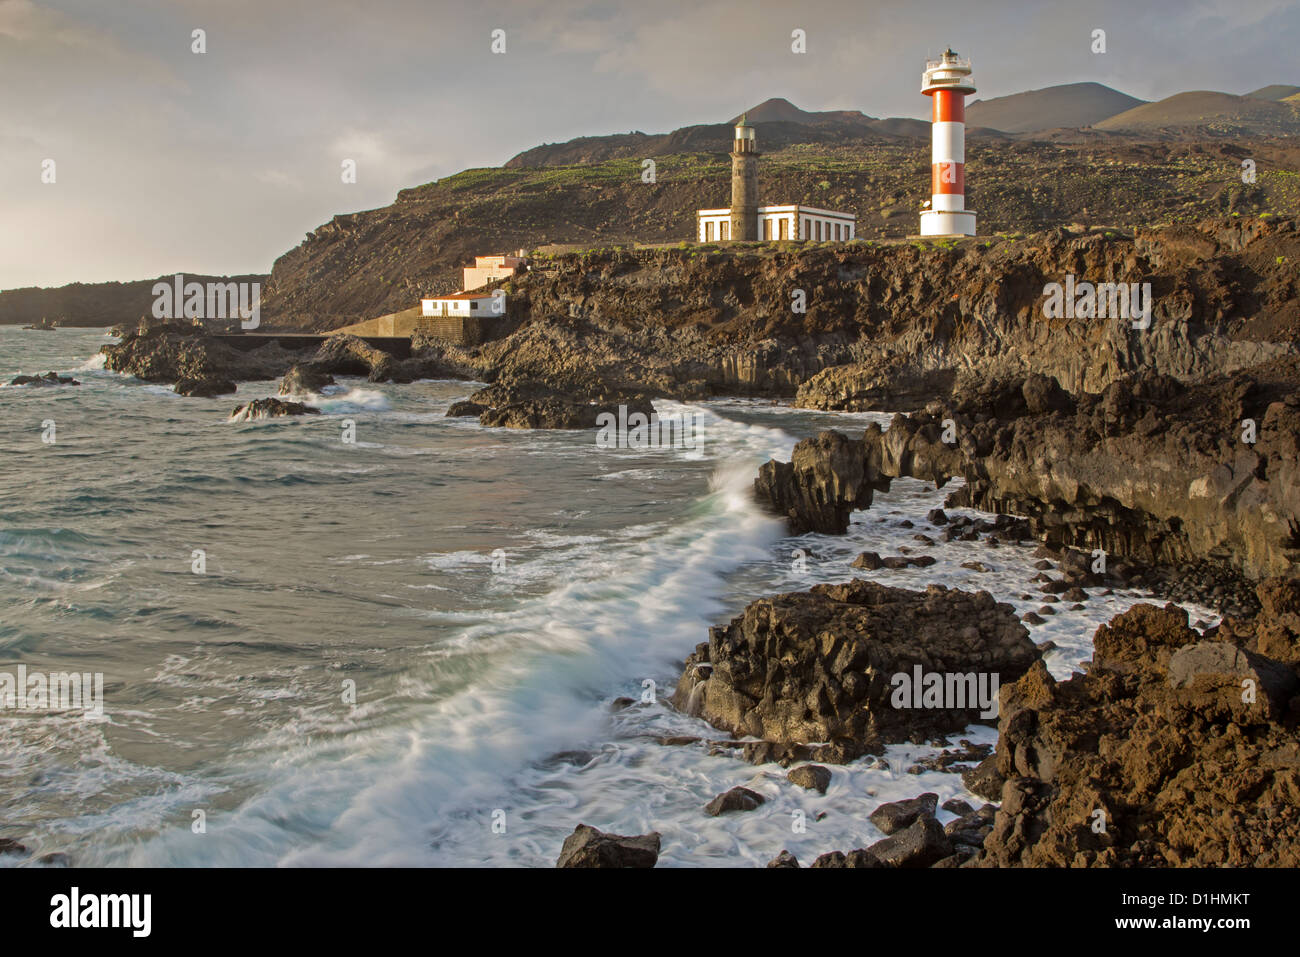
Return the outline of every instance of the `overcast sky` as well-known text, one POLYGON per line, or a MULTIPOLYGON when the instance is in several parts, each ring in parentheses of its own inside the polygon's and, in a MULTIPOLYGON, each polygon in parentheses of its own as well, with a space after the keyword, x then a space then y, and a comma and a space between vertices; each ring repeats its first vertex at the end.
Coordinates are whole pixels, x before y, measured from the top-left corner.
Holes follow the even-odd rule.
POLYGON ((972 58, 979 99, 1068 82, 1094 80, 1148 100, 1195 88, 1242 93, 1270 83, 1300 83, 1300 5, 1293 0, 970 0, 964 3, 878 2, 871 0, 499 0, 495 3, 385 0, 0 0, 0 287, 146 278, 169 272, 259 273, 333 214, 387 205, 399 190, 475 166, 499 165, 524 148, 583 135, 639 130, 652 132, 725 119, 771 96, 784 96, 805 110, 859 109, 873 116, 926 116, 927 101, 917 92, 923 60, 950 44, 972 58), (1090 52, 1092 30, 1107 30, 1107 53, 1090 52), (490 53, 494 29, 506 30, 506 54, 490 53), (806 31, 807 54, 790 52, 794 29, 806 31), (344 159, 357 161, 357 183, 340 181, 344 159), (206 30, 206 54, 192 53, 193 30, 206 30), (42 163, 54 159, 55 183, 42 183, 42 163))

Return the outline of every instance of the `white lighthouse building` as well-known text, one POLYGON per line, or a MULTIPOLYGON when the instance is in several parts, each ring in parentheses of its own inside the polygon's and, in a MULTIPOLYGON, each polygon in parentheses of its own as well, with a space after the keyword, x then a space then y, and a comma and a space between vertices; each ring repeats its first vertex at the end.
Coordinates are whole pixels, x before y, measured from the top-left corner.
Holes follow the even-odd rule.
POLYGON ((927 61, 920 92, 932 98, 932 197, 929 209, 920 214, 920 236, 974 236, 976 232, 976 214, 964 207, 964 109, 965 97, 976 90, 970 75, 972 71, 970 61, 960 57, 949 48, 939 60, 927 61))
POLYGON ((806 240, 820 242, 846 242, 856 237, 856 214, 795 204, 775 205, 759 205, 757 140, 755 130, 743 115, 736 124, 732 161, 732 203, 730 207, 697 210, 697 241, 704 243, 719 241, 765 241, 806 240))

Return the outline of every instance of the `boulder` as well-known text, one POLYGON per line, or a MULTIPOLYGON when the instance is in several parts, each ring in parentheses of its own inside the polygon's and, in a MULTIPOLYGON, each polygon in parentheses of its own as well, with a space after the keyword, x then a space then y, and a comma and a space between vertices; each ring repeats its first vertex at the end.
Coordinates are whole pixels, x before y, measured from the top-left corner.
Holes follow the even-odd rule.
POLYGON ((869 820, 886 835, 891 835, 913 824, 921 817, 935 817, 938 801, 938 794, 927 792, 917 797, 883 804, 876 808, 869 816, 869 820))
POLYGON ((573 833, 565 839, 556 866, 560 868, 651 868, 656 865, 660 849, 660 836, 658 832, 637 836, 626 836, 603 832, 584 824, 579 824, 573 833))
POLYGON ((213 397, 236 392, 237 388, 234 382, 218 377, 206 377, 202 378, 184 378, 177 381, 172 390, 181 395, 203 397, 213 397))
POLYGON ((870 849, 856 849, 847 853, 836 851, 820 855, 811 866, 811 868, 855 868, 878 869, 889 866, 874 855, 870 849))
POLYGON ((336 381, 331 374, 310 363, 298 363, 291 367, 285 374, 279 385, 278 394, 283 396, 292 395, 319 394, 324 387, 332 384, 336 381))
POLYGON ((991 755, 972 768, 961 772, 963 783, 971 793, 991 801, 1001 800, 1004 778, 999 770, 996 755, 991 755))
MULTIPOLYGON (((588 384, 581 388, 566 390, 539 383, 510 385, 498 383, 480 390, 471 396, 469 402, 484 407, 478 418, 484 427, 501 427, 517 429, 594 429, 603 426, 602 416, 611 416, 628 424, 627 436, 630 442, 638 424, 631 417, 635 415, 644 416, 647 422, 659 423, 649 394, 613 388, 599 384, 588 384)), ((647 437, 651 431, 648 426, 642 430, 647 437)))
POLYGON ((200 322, 146 319, 133 331, 128 331, 118 343, 104 346, 105 368, 150 382, 172 382, 182 386, 177 392, 192 395, 223 394, 234 389, 224 389, 225 385, 241 381, 271 379, 281 375, 298 359, 296 354, 283 348, 274 340, 258 341, 256 348, 240 351, 225 340, 216 338, 200 322), (190 383, 209 384, 188 392, 190 383), (216 387, 222 387, 224 392, 211 392, 216 387))
POLYGON ((285 401, 275 398, 261 398, 236 407, 231 414, 230 421, 238 422, 277 417, 316 414, 320 414, 320 410, 297 402, 285 401))
POLYGON ((757 793, 749 789, 737 786, 717 796, 706 805, 705 810, 711 816, 718 816, 724 813, 736 811, 751 811, 756 809, 764 803, 765 799, 757 793))
POLYGON ((787 850, 783 849, 780 854, 766 865, 767 868, 799 868, 800 866, 796 857, 787 850))
POLYGON ((985 692, 992 690, 992 676, 1004 684, 1022 675, 1039 654, 1009 605, 997 603, 987 592, 970 593, 931 584, 925 591, 899 590, 856 578, 851 582, 756 600, 728 625, 711 628, 709 641, 689 657, 671 702, 681 711, 699 716, 725 731, 760 738, 769 748, 745 746, 747 759, 769 759, 791 747, 791 759, 841 763, 919 734, 931 737, 961 730, 973 722, 987 721, 976 702, 951 700, 938 707, 916 707, 917 699, 898 690, 918 673, 941 673, 969 688, 968 678, 984 676, 985 692))
POLYGON ((755 483, 755 493, 758 499, 776 512, 785 516, 792 535, 810 532, 842 534, 847 530, 852 510, 869 506, 872 499, 871 489, 864 483, 864 452, 861 440, 852 440, 837 431, 820 432, 815 438, 802 440, 795 447, 790 464, 770 461, 761 467, 755 483))
POLYGON ((787 778, 791 783, 808 790, 815 790, 824 795, 832 778, 831 771, 825 767, 813 764, 808 764, 791 769, 787 774, 787 778))
POLYGON ((488 411, 488 407, 476 402, 466 400, 462 400, 451 404, 446 414, 447 417, 478 417, 488 411))
POLYGON ((906 828, 870 846, 866 851, 886 866, 904 868, 926 868, 953 854, 953 845, 944 830, 932 816, 921 816, 906 828))
POLYGON ((62 385, 78 386, 82 383, 74 378, 61 376, 51 371, 41 375, 32 376, 24 375, 19 375, 10 381, 9 386, 23 386, 36 387, 62 385))

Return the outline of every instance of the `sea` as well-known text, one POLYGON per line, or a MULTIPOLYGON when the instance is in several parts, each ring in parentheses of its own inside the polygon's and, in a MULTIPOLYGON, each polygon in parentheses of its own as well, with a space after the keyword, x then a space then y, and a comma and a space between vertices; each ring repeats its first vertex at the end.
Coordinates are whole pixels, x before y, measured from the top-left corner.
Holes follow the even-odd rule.
MULTIPOLYGON (((345 378, 308 400, 322 415, 232 421, 235 405, 276 393, 276 381, 241 383, 237 395, 197 399, 105 369, 100 347, 115 341, 102 328, 31 331, 0 325, 0 378, 54 371, 77 378, 81 386, 0 388, 0 672, 103 674, 102 711, 0 708, 0 836, 23 843, 30 854, 0 854, 0 866, 554 866, 564 839, 580 823, 621 834, 661 833, 660 867, 761 866, 787 848, 806 865, 821 853, 865 847, 883 836, 868 819, 879 804, 929 791, 980 806, 958 775, 915 767, 942 749, 933 743, 892 745, 884 755, 836 767, 825 795, 792 786, 781 766, 745 764, 723 733, 667 704, 685 656, 755 598, 860 576, 917 590, 931 583, 989 592, 1021 613, 1039 608, 1034 547, 956 541, 925 546, 914 539, 951 491, 904 478, 855 516, 847 536, 793 535, 751 498, 756 469, 826 427, 854 433, 890 415, 819 413, 753 398, 655 404, 661 415, 691 414, 698 426, 696 448, 602 448, 594 432, 495 430, 444 413, 478 385, 438 379, 399 385, 345 378), (849 563, 863 550, 897 555, 903 547, 938 559, 932 567, 858 572, 849 563), (703 806, 737 784, 766 798, 756 811, 708 817, 703 806)), ((1149 595, 1092 589, 1082 611, 1057 603, 1056 614, 1029 629, 1058 679, 1084 667, 1097 626, 1149 595)), ((976 724, 949 741, 993 744, 995 729, 976 724)), ((1212 611, 1189 604, 1194 619, 1218 620, 1212 611)))

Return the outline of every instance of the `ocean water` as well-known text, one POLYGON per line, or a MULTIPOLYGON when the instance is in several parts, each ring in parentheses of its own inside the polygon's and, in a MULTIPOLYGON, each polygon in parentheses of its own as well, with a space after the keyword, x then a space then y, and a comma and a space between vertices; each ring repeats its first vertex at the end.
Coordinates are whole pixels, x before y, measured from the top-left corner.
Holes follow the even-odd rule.
MULTIPOLYGON (((592 433, 494 430, 443 413, 476 386, 447 380, 395 385, 345 379, 312 401, 324 415, 254 422, 229 421, 235 404, 276 392, 276 382, 242 383, 237 396, 194 399, 102 369, 103 330, 28 331, 0 325, 0 377, 53 370, 79 378, 81 387, 0 389, 6 425, 0 447, 0 671, 104 673, 104 714, 0 712, 0 834, 28 845, 32 857, 0 856, 0 866, 38 866, 38 856, 62 851, 74 865, 285 866, 341 865, 552 866, 565 836, 580 822, 617 833, 662 833, 661 866, 762 865, 786 847, 807 864, 819 853, 863 847, 882 836, 866 818, 880 803, 929 791, 978 803, 955 774, 905 770, 936 748, 908 744, 840 768, 825 796, 789 785, 783 770, 708 752, 721 733, 666 706, 682 660, 718 624, 759 596, 853 577, 849 562, 864 548, 891 555, 906 546, 939 559, 927 569, 862 573, 888 584, 919 588, 930 582, 988 591, 1022 611, 1038 608, 1031 548, 955 542, 923 548, 912 539, 949 491, 904 479, 857 516, 848 536, 791 536, 749 498, 758 465, 826 426, 855 431, 888 415, 813 413, 749 399, 657 404, 661 412, 700 415, 702 449, 600 449, 592 433), (736 784, 768 798, 756 812, 708 818, 703 804, 736 784), (645 696, 652 701, 612 714, 614 698, 645 696), (698 735, 700 744, 661 746, 660 735, 698 735), (960 567, 973 559, 992 566, 986 573, 960 567)), ((1053 674, 1065 678, 1090 656, 1095 627, 1143 596, 1095 592, 1082 612, 1064 605, 1031 635, 1059 646, 1046 657, 1053 674)), ((962 738, 992 744, 994 730, 975 725, 962 738)))

